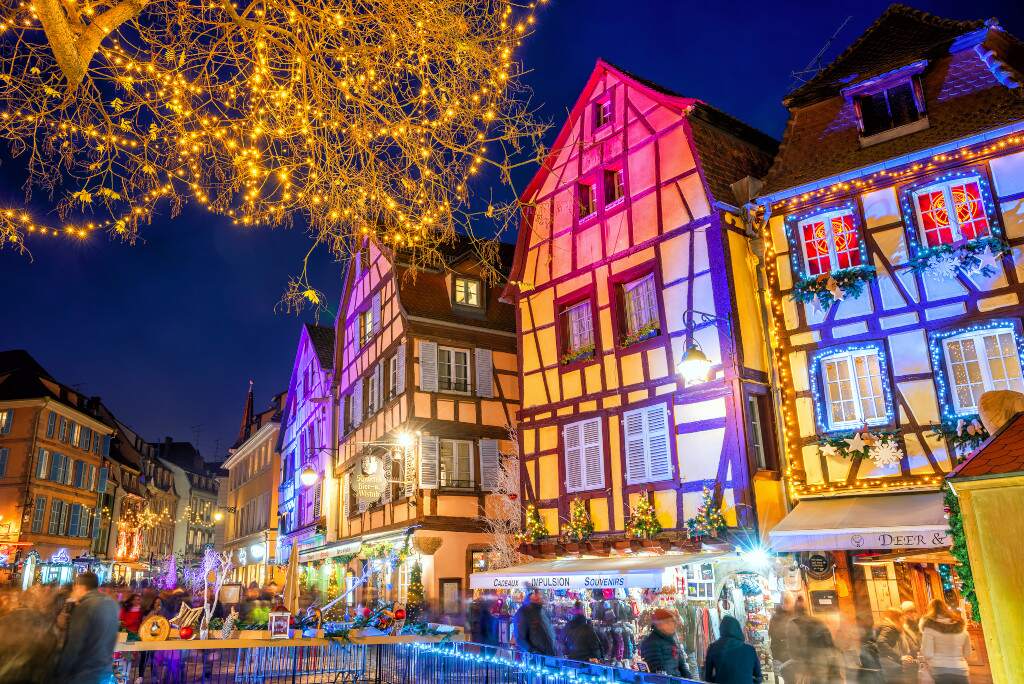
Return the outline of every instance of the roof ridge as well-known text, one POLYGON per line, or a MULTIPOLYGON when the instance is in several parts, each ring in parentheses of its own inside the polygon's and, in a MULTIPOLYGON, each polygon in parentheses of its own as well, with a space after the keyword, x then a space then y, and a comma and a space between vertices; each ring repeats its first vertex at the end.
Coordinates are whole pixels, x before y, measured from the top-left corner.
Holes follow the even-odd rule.
POLYGON ((841 53, 809 80, 790 91, 783 99, 783 103, 787 106, 801 95, 812 90, 816 87, 864 44, 868 38, 888 20, 894 16, 901 15, 938 28, 953 28, 965 31, 977 30, 985 25, 986 20, 959 20, 946 18, 899 3, 893 3, 841 53))
POLYGON ((726 119, 729 123, 737 126, 745 132, 753 133, 757 137, 763 138, 759 141, 749 140, 717 122, 705 117, 699 117, 705 122, 724 133, 729 135, 744 143, 757 146, 763 143, 773 148, 772 153, 779 143, 777 139, 754 126, 722 109, 710 104, 703 100, 698 100, 693 111, 703 113, 709 112, 726 119))

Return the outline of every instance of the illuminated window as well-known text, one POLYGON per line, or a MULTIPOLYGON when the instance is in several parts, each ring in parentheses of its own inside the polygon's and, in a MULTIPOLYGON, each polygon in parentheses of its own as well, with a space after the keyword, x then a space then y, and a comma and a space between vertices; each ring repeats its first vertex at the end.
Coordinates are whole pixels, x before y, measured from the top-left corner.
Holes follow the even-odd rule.
POLYGON ((398 395, 399 379, 399 370, 398 355, 394 354, 388 361, 388 397, 393 398, 398 395))
POLYGON ((638 335, 649 331, 653 334, 658 333, 659 320, 654 274, 652 273, 625 284, 623 288, 623 299, 625 319, 626 335, 638 335))
POLYGON ((611 122, 612 118, 612 102, 610 96, 593 104, 593 120, 595 129, 601 128, 611 122))
POLYGON ((947 372, 954 406, 958 414, 977 412, 980 398, 985 391, 1004 390, 1024 391, 1024 384, 1015 334, 1011 327, 967 333, 946 338, 943 342, 947 372))
POLYGON ((454 279, 454 300, 456 304, 464 306, 478 307, 482 307, 481 288, 481 283, 479 280, 456 276, 454 279))
POLYGON ((468 376, 469 366, 469 351, 443 347, 439 347, 437 351, 438 375, 438 390, 445 391, 468 392, 469 388, 468 376))
POLYGON ((472 441, 441 439, 439 443, 439 450, 440 486, 451 488, 473 488, 475 485, 473 468, 472 447, 472 441))
POLYGON ((818 215, 800 222, 798 226, 799 236, 802 246, 807 276, 812 276, 861 265, 861 255, 859 241, 852 212, 847 211, 838 211, 818 215))
POLYGON ((608 169, 604 171, 604 193, 605 205, 611 205, 624 197, 624 180, 623 171, 620 167, 619 169, 608 169))
POLYGON ((883 424, 888 422, 880 361, 876 349, 865 349, 838 353, 820 359, 828 427, 834 429, 858 427, 864 424, 883 424))
POLYGON ((594 349, 594 339, 591 307, 589 300, 584 300, 564 309, 562 313, 562 321, 566 349, 562 353, 569 354, 589 351, 592 356, 594 349))
POLYGON ((912 81, 908 80, 879 91, 859 96, 856 99, 862 125, 863 136, 870 136, 918 121, 922 115, 912 81))
POLYGON ((579 217, 581 220, 589 217, 596 213, 596 188, 594 184, 579 183, 577 187, 578 191, 579 217))
POLYGON ((7 409, 3 410, 0 410, 0 434, 6 434, 10 432, 11 427, 13 420, 13 409, 7 409))
POLYGON ((359 313, 358 316, 359 336, 360 346, 367 344, 372 337, 374 331, 373 326, 372 314, 371 310, 368 309, 359 313))
POLYGON ((918 221, 924 244, 929 247, 987 236, 990 234, 990 224, 984 207, 980 185, 977 178, 962 178, 929 186, 914 193, 914 202, 918 221))

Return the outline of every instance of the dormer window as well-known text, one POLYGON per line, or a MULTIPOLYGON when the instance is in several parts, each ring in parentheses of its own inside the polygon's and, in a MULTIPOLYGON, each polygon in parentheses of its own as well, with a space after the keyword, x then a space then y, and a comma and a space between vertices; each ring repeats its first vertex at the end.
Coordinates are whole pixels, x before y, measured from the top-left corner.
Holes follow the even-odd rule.
POLYGON ((593 114, 594 130, 598 129, 610 123, 612 118, 612 102, 610 96, 593 104, 593 114))
POLYGON ((455 276, 454 281, 454 302, 458 305, 478 308, 482 306, 481 287, 481 283, 478 279, 473 279, 461 276, 455 276))
POLYGON ((918 121, 922 117, 923 113, 916 94, 913 81, 909 79, 875 91, 859 95, 856 99, 860 115, 863 136, 868 137, 918 121))
POLYGON ((578 183, 578 189, 579 220, 588 218, 596 213, 596 188, 594 183, 578 183))

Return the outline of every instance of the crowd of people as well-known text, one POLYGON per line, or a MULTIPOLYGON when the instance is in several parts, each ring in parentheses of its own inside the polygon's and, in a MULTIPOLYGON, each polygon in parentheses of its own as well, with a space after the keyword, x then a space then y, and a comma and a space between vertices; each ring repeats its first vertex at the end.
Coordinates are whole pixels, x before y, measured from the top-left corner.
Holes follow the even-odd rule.
MULTIPOLYGON (((825 623, 808 612, 803 596, 788 594, 773 615, 769 627, 770 649, 778 677, 785 684, 856 683, 865 684, 916 684, 923 681, 938 684, 969 684, 970 641, 963 618, 940 599, 932 600, 922 617, 913 602, 905 601, 899 609, 889 609, 877 630, 870 624, 859 625, 859 650, 852 664, 834 642, 833 633, 825 623)), ((680 642, 680 620, 672 610, 654 610, 651 628, 639 645, 640 655, 650 672, 720 684, 760 684, 763 680, 760 658, 752 645, 746 642, 741 624, 732 616, 722 617, 718 637, 707 649, 702 672, 691 672, 680 642)), ((515 616, 515 647, 530 653, 552 657, 558 653, 554 630, 540 590, 533 590, 515 616)), ((579 601, 566 630, 564 651, 569 659, 597 663, 603 658, 602 643, 579 601)), ((471 638, 478 643, 497 645, 496 628, 483 598, 478 620, 471 622, 471 638)))

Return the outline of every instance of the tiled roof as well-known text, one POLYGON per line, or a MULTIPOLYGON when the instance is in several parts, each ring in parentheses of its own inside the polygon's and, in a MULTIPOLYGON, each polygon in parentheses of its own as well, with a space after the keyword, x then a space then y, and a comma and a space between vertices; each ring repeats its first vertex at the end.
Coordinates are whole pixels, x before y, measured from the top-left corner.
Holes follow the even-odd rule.
MULTIPOLYGON (((498 330, 515 331, 515 309, 499 300, 505 282, 493 283, 487 286, 485 296, 486 310, 480 315, 474 315, 469 311, 460 311, 453 305, 451 295, 448 289, 448 270, 458 273, 475 273, 479 258, 473 247, 466 240, 460 239, 444 248, 442 253, 445 263, 437 268, 419 268, 414 270, 400 261, 395 273, 399 288, 399 295, 402 306, 409 315, 444 322, 461 324, 498 330)), ((496 268, 503 277, 507 275, 515 246, 499 242, 496 268)))
POLYGON ((333 327, 328 327, 307 323, 306 328, 320 364, 324 370, 332 370, 334 366, 334 341, 335 339, 333 327))
POLYGON ((748 176, 763 179, 771 166, 778 144, 776 140, 721 111, 701 102, 695 105, 689 116, 695 143, 706 182, 713 198, 732 205, 740 204, 731 188, 731 184, 748 176))
POLYGON ((50 398, 88 415, 97 417, 98 398, 84 395, 56 380, 25 350, 9 350, 0 352, 0 400, 8 400, 50 398))
POLYGON ((949 477, 957 479, 983 477, 989 477, 1019 473, 1024 473, 1024 412, 1015 415, 965 461, 955 468, 949 477))
POLYGON ((958 21, 946 19, 899 4, 893 4, 853 43, 828 66, 807 82, 792 91, 785 99, 787 106, 799 106, 837 94, 842 87, 854 80, 861 80, 887 72, 922 58, 940 54, 946 50, 953 39, 963 34, 984 27, 985 21, 958 21))
POLYGON ((980 22, 951 22, 905 8, 890 9, 875 26, 831 66, 790 96, 791 115, 776 160, 767 176, 763 194, 799 186, 1024 120, 1024 90, 1005 78, 1005 73, 1019 72, 1024 60, 1024 51, 1017 40, 995 26, 986 30, 980 22), (922 60, 930 60, 922 75, 928 128, 862 148, 853 101, 838 94, 844 80, 851 83, 922 60), (962 34, 982 26, 981 33, 951 53, 950 44, 962 34), (979 53, 991 50, 998 56, 987 61, 979 53))

